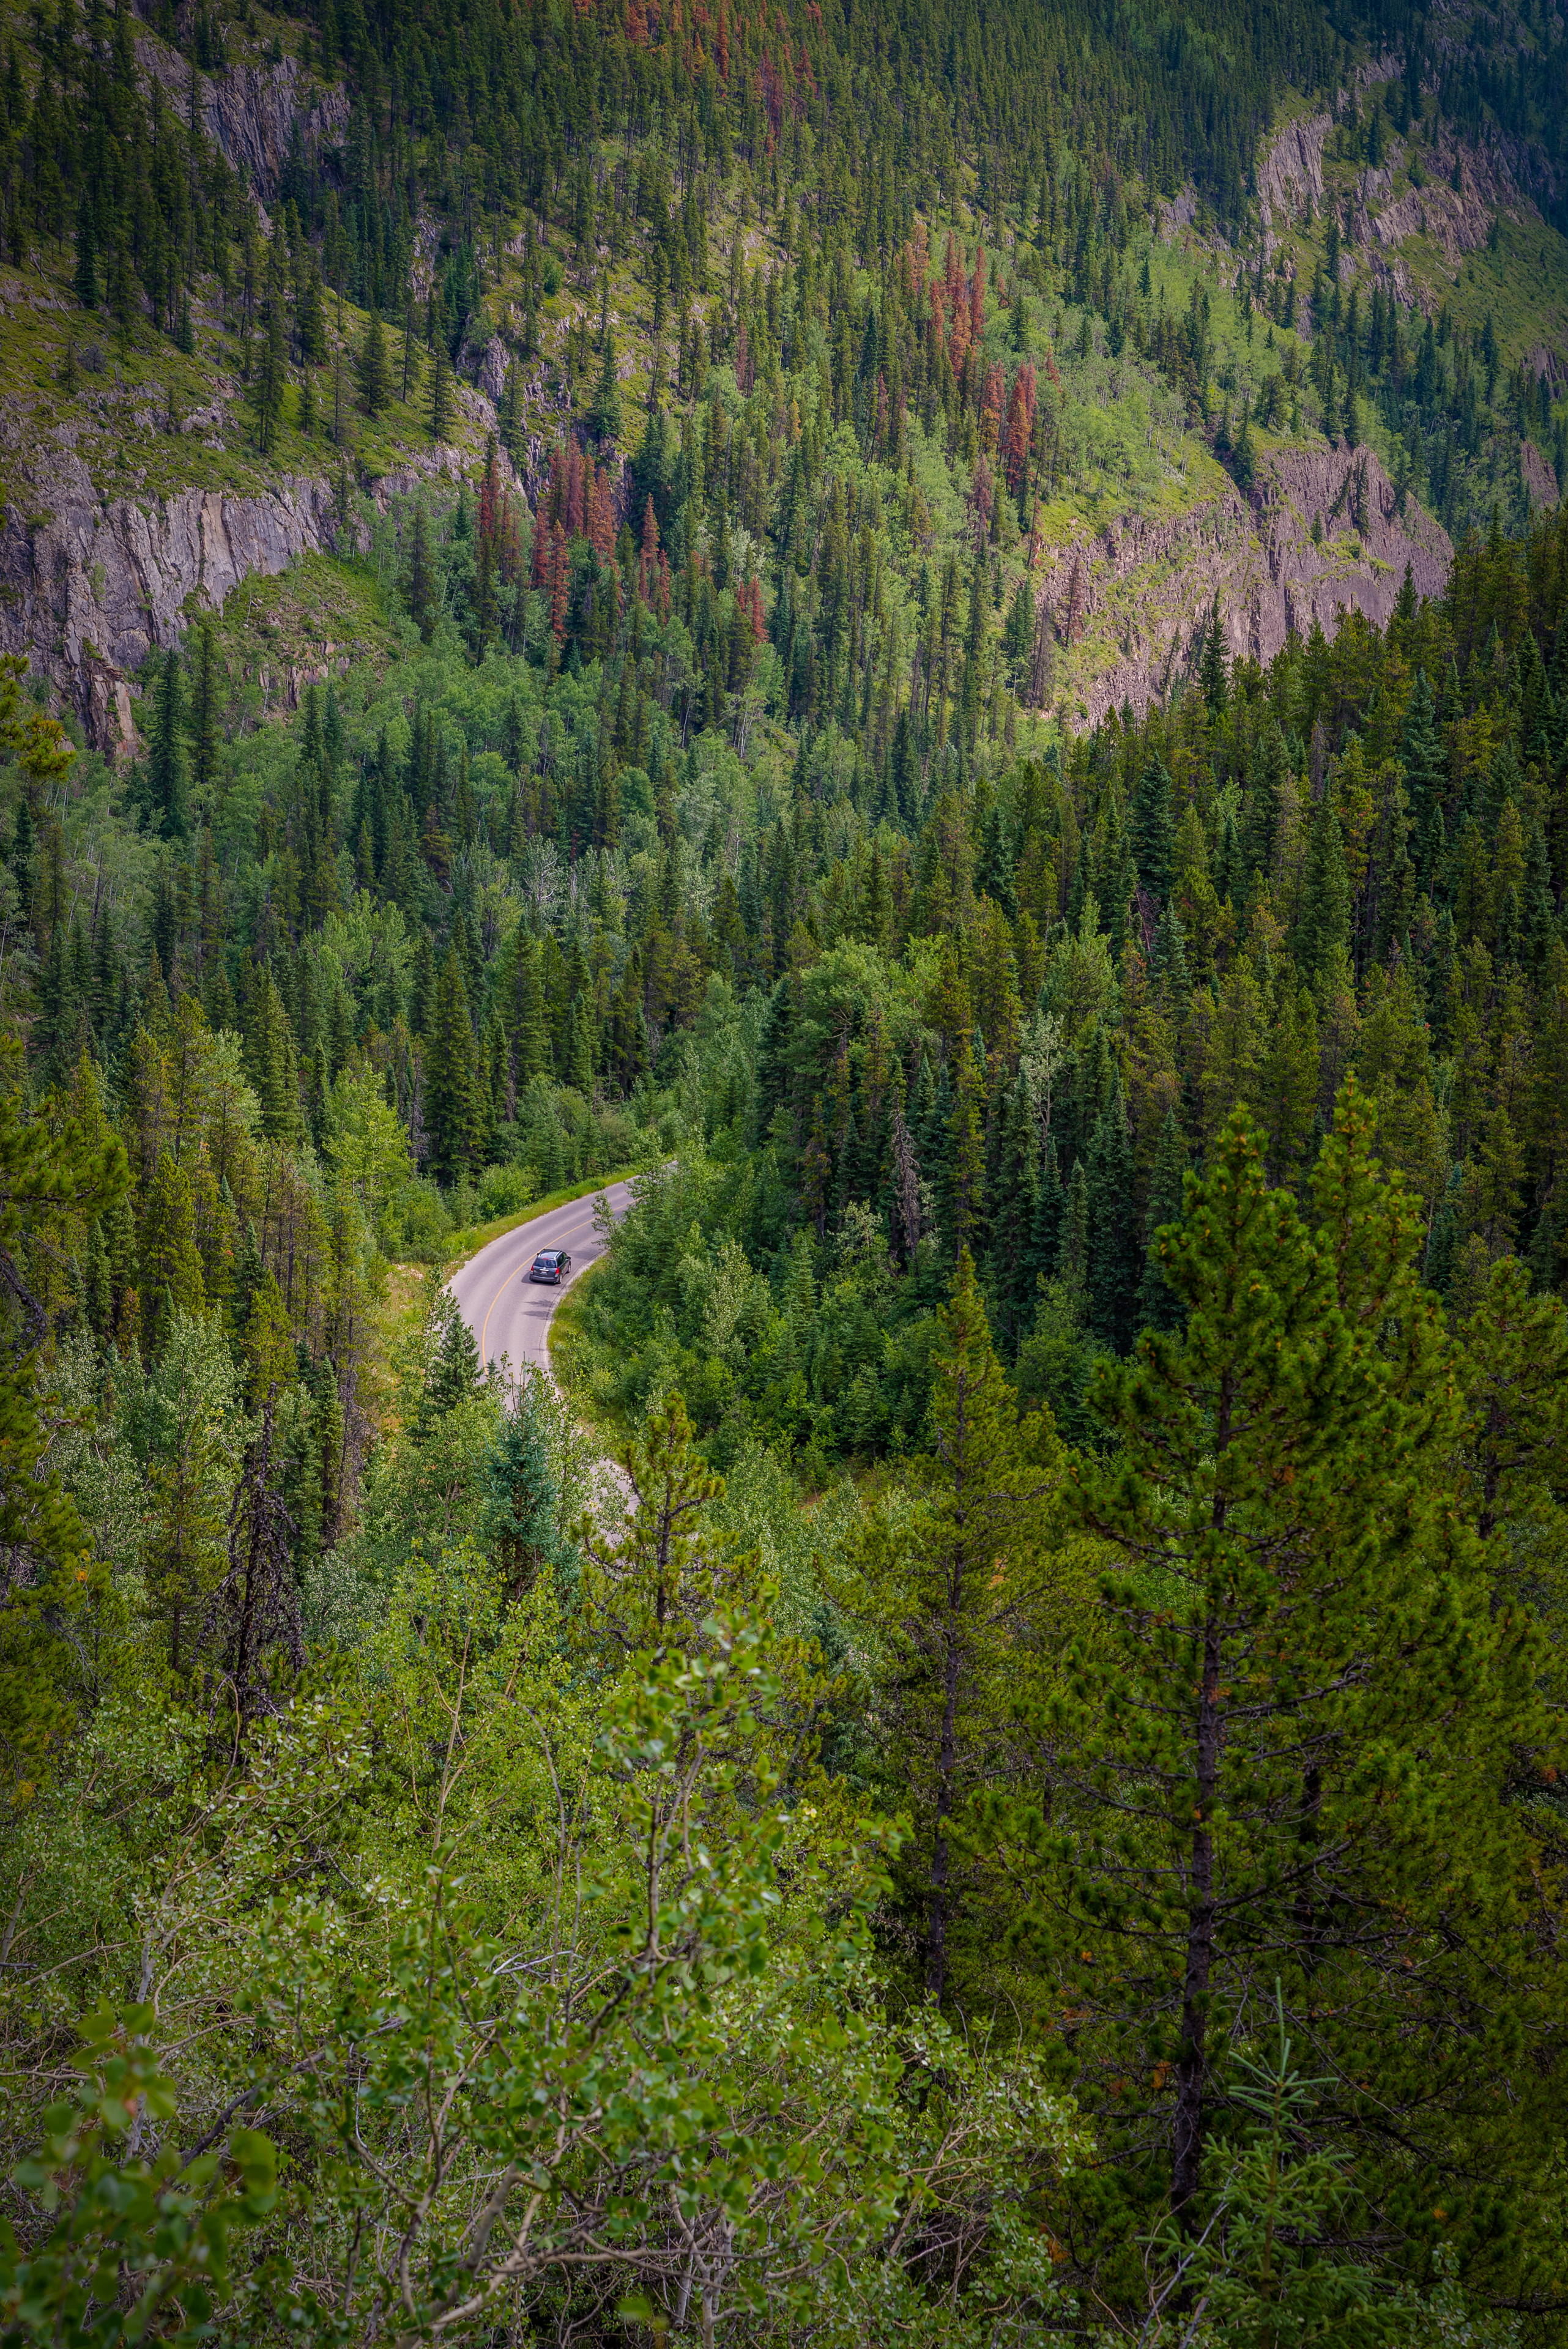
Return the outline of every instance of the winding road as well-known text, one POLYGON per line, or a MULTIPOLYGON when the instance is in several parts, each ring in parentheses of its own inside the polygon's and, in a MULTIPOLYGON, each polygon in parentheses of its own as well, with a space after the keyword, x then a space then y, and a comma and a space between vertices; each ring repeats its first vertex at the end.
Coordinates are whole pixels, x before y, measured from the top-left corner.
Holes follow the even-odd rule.
POLYGON ((548 1338, 550 1321, 556 1305, 579 1274, 604 1253, 605 1243, 593 1223, 597 1201, 605 1195, 617 1219, 625 1214, 632 1200, 631 1182, 622 1180, 517 1226, 480 1250, 451 1280, 449 1287, 477 1342, 482 1363, 488 1364, 506 1356, 515 1370, 526 1362, 549 1371, 548 1338), (566 1249, 572 1258, 572 1273, 564 1288, 530 1283, 526 1276, 535 1256, 545 1247, 566 1249))

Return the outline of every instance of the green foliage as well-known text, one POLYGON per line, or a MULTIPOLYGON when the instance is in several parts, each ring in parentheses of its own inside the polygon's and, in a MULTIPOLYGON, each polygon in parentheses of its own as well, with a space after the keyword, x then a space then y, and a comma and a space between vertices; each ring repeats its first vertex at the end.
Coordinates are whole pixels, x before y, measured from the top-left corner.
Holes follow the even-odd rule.
POLYGON ((136 2146, 178 2113, 178 2093, 151 2043, 157 2019, 151 2007, 132 2007, 118 2015, 100 2008, 83 2021, 85 2078, 74 2100, 52 2106, 44 2117, 44 2141, 16 2170, 16 2187, 36 2199, 45 2221, 36 2240, 21 2245, 8 2220, 0 2231, 0 2316, 8 2341, 66 2344, 67 2349, 108 2349, 148 2337, 191 2344, 213 2337, 212 2313, 233 2290, 231 2239, 273 2218, 278 2203, 275 2150, 266 2136, 242 2125, 226 2129, 221 2146, 182 2159, 174 2146, 153 2158, 137 2158, 136 2146))

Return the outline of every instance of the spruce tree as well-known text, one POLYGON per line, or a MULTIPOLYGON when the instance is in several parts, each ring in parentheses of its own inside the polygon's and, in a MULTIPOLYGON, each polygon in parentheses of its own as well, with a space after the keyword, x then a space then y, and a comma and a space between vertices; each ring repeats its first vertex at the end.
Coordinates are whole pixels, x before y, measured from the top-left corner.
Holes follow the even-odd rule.
POLYGON ((971 1245, 982 1208, 984 1161, 984 1088, 982 1068, 977 1064, 971 1040, 966 1033, 961 1040, 957 1058, 957 1077, 946 1125, 946 1148, 943 1156, 945 1227, 949 1244, 956 1255, 971 1245))
POLYGON ((997 1361, 968 1249, 961 1251, 949 1298, 939 1315, 926 1448, 910 1463, 907 1493, 895 1512, 872 1514, 851 1555, 851 1571, 836 1595, 850 1613, 874 1627, 881 1661, 877 1709, 891 1731, 883 1759, 899 1807, 911 1813, 912 1830, 896 1862, 896 1878, 918 1940, 918 1985, 932 2001, 969 1990, 996 1922, 967 1819, 974 1805, 1009 1784, 1018 1655, 1064 1619, 1061 1591, 1069 1571, 1058 1535, 1064 1454, 1046 1413, 1018 1413, 1014 1394, 997 1361))
POLYGON ((1054 1135, 1047 1136, 1035 1196, 1030 1240, 1028 1295, 1033 1301, 1042 1283, 1056 1276, 1065 1195, 1061 1179, 1054 1135))
POLYGON ((215 781, 220 744, 219 710, 221 690, 215 621, 211 612, 202 616, 197 633, 197 657, 190 715, 190 730, 192 780, 204 805, 215 781))
POLYGON ((274 235, 268 249, 264 302, 264 342, 253 377, 250 394, 258 450, 264 458, 271 455, 280 428, 286 376, 287 331, 286 301, 282 233, 274 235))
MULTIPOLYGON (((1261 1997, 1277 1995, 1316 2073, 1334 2078, 1340 2129, 1362 2134, 1369 2195, 1393 2115, 1470 2110, 1475 2065, 1501 2063, 1528 1986, 1510 1885, 1529 1861, 1530 1827, 1503 1793, 1537 1708, 1535 1634, 1519 1611, 1496 1610, 1442 1475, 1462 1417, 1437 1311, 1411 1268, 1417 1221, 1371 1157, 1368 1111, 1347 1085, 1314 1176, 1314 1230, 1264 1181, 1262 1143, 1240 1112, 1227 1124, 1165 1263, 1187 1317, 1182 1335, 1152 1336, 1100 1386, 1113 1450, 1073 1467, 1070 1514, 1112 1554, 1097 1621, 1075 1650, 1069 1701, 1053 1707, 1053 1825, 1015 1814, 1015 1868, 1032 1848, 1058 1997, 1083 2002, 1129 2094, 1108 2119, 1136 2161, 1148 2125, 1168 2126, 1168 2199, 1183 2229, 1196 2226, 1204 2149, 1224 2096, 1223 2052, 1261 1997)), ((1409 2133, 1397 2133, 1383 2190, 1404 2192, 1409 2133)))
POLYGON ((613 332, 607 332, 604 340, 603 359, 598 381, 587 416, 588 428, 602 443, 614 443, 621 430, 622 414, 613 332))
POLYGON ((167 1340, 172 1314, 200 1314, 206 1303, 202 1267, 196 1246, 194 1205, 190 1179, 167 1151, 162 1152, 144 1205, 140 1263, 140 1284, 149 1355, 156 1359, 167 1340))
POLYGON ((1228 668, 1224 640, 1224 633, 1216 593, 1206 628, 1199 670, 1199 686, 1211 719, 1217 719, 1224 715, 1229 697, 1228 668))
POLYGON ((1340 824, 1326 787, 1313 808, 1309 826, 1306 867, 1293 942, 1296 963, 1321 1001, 1337 983, 1345 968, 1350 935, 1350 894, 1340 824))
POLYGON ((1164 908, 1168 903, 1174 883, 1176 835, 1172 812, 1170 776, 1157 753, 1145 765, 1134 792, 1130 812, 1131 847, 1139 882, 1158 907, 1164 908))
POLYGON ((386 406, 390 396, 385 334, 379 310, 372 307, 357 357, 358 388, 367 417, 373 419, 386 406))
POLYGON ((1288 775, 1287 751, 1279 727, 1272 722, 1261 730, 1250 761, 1241 844, 1244 858, 1243 888, 1250 886, 1253 873, 1261 874, 1267 882, 1275 873, 1280 823, 1288 775))
POLYGON ((185 760, 182 671, 178 648, 171 647, 157 668, 155 702, 150 739, 147 789, 151 809, 166 838, 183 838, 189 827, 185 760))
POLYGON ((449 432, 449 403, 448 362, 444 342, 438 336, 435 347, 431 375, 429 421, 430 439, 434 442, 443 442, 449 432))
POLYGON ((434 573, 431 556, 428 524, 423 497, 416 499, 410 543, 408 594, 410 616, 419 629, 422 640, 429 643, 433 630, 436 610, 434 573))
POLYGON ((97 241, 92 208, 88 195, 84 189, 78 206, 76 233, 76 245, 73 286, 77 301, 83 309, 96 312, 99 300, 99 284, 98 267, 97 241))
POLYGON ((1089 1324, 1094 1336, 1116 1353, 1127 1352, 1132 1340, 1142 1256, 1139 1245, 1134 1161, 1118 1075, 1094 1129, 1086 1172, 1089 1256, 1087 1270, 1089 1324))
POLYGON ((1181 1300, 1167 1276, 1167 1257, 1175 1237, 1168 1227, 1179 1226, 1183 1216, 1186 1152, 1173 1111, 1167 1111, 1151 1175, 1146 1217, 1144 1267, 1137 1295, 1137 1329, 1170 1331, 1180 1328, 1181 1300))
POLYGON ((1447 784, 1447 766, 1438 725, 1435 698, 1424 668, 1419 668, 1414 678, 1401 731, 1400 760, 1415 838, 1417 871, 1422 886, 1429 889, 1440 864, 1445 843, 1443 803, 1447 784))
POLYGON ((472 1162, 479 1122, 475 1043, 455 941, 450 944, 437 984, 425 1037, 425 1109, 433 1171, 442 1184, 452 1185, 472 1162))

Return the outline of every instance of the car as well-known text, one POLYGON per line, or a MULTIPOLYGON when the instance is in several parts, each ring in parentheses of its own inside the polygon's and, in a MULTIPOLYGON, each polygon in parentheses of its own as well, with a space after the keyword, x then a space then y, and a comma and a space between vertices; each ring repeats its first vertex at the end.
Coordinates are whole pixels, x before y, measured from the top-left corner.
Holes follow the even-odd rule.
POLYGON ((570 1273, 571 1258, 567 1252, 553 1249, 545 1249, 536 1254, 530 1269, 529 1279, 560 1285, 570 1273))

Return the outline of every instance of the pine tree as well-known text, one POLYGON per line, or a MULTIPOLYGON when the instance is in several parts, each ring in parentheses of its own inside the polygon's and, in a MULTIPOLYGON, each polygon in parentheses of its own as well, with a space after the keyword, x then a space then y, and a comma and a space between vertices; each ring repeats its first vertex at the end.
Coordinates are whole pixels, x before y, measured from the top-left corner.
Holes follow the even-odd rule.
POLYGON ((912 1814, 912 1830, 897 1860, 897 1878, 919 1938, 919 1986, 932 2001, 967 1989, 999 1920, 985 1911, 985 1871, 975 1864, 972 1834, 962 1825, 972 1806, 1008 1784, 1017 1658, 1052 1633, 1068 1572, 1058 1534, 1064 1456, 1047 1413, 1018 1413, 1013 1392, 996 1360, 969 1251, 963 1249, 940 1319, 928 1422, 929 1447, 910 1463, 907 1492, 895 1511, 873 1513, 851 1554, 851 1574, 836 1596, 850 1613, 875 1626, 884 1662, 877 1707, 891 1729, 884 1761, 899 1806, 912 1814))
POLYGON ((439 1180, 450 1185, 467 1170, 472 1162, 480 1122, 475 1047, 465 989, 455 943, 451 943, 436 988, 425 1040, 425 1105, 433 1168, 439 1180))
POLYGON ((147 788, 150 802, 165 836, 182 839, 189 828, 185 763, 182 669, 177 647, 171 647, 156 670, 157 696, 150 738, 147 788))
POLYGON ((78 203, 76 234, 76 248, 73 286, 78 305, 88 311, 96 311, 99 299, 99 289, 96 233, 91 202, 85 189, 78 203))
POLYGON ((1172 812, 1170 777, 1163 762, 1156 754, 1145 765, 1134 793, 1131 809, 1131 846, 1139 881, 1158 908, 1168 905, 1174 882, 1176 837, 1172 812))
MULTIPOLYGON (((1343 2088, 1343 2124, 1365 2127, 1370 2168, 1392 2114, 1468 2101, 1476 2062, 1497 2059, 1518 2026, 1503 1992, 1512 1937, 1510 1884, 1529 1831, 1502 1797, 1536 1666, 1533 1631, 1507 1608, 1495 1615, 1440 1473, 1459 1423, 1455 1384, 1441 1374, 1442 1330, 1410 1267, 1417 1221, 1371 1159, 1366 1105, 1346 1087, 1314 1177, 1315 1237, 1287 1195, 1266 1188, 1261 1143, 1240 1113, 1225 1128, 1165 1265, 1188 1317, 1182 1336, 1151 1336, 1101 1387, 1115 1450, 1075 1469, 1071 1513, 1121 1561, 1106 1578, 1098 1623, 1075 1653, 1071 1703, 1054 1712, 1058 1830, 1021 1815, 1017 1837, 1038 1853, 1044 1905, 1060 1918, 1058 1996, 1081 1999, 1141 2079, 1172 2080, 1168 2200, 1182 2227, 1193 2227, 1220 2053, 1256 1998, 1277 1991, 1289 2021, 1343 2088), (1494 2021, 1468 2005, 1484 1968, 1501 2000, 1494 2021), (1438 2022, 1456 1998, 1474 2020, 1462 2046, 1438 2022), (1416 2054, 1408 2035, 1419 2013, 1433 2019, 1416 2054), (1405 1771, 1392 1757, 1420 1752, 1423 1766, 1405 1771)), ((1136 2134, 1154 2114, 1148 2106, 1115 2121, 1136 2134)))
POLYGON ((367 417, 373 419, 386 406, 390 396, 385 334, 379 310, 372 307, 357 357, 357 376, 358 391, 367 417))
POLYGON ((161 1155, 144 1208, 140 1278, 149 1354, 155 1359, 162 1350, 172 1314, 200 1314, 206 1303, 202 1268, 195 1242, 194 1204, 189 1177, 165 1150, 161 1155))
POLYGON ((672 1651, 693 1656, 708 1646, 714 1609, 745 1603, 763 1591, 758 1552, 722 1542, 708 1513, 724 1493, 724 1480, 711 1470, 698 1450, 683 1399, 677 1391, 649 1414, 642 1438, 628 1446, 620 1460, 633 1506, 621 1538, 611 1545, 587 1519, 576 1529, 589 1563, 587 1587, 602 1644, 616 1660, 639 1651, 660 1660, 672 1651))
POLYGON ((1179 1226, 1183 1216, 1186 1153, 1173 1111, 1167 1111, 1151 1175, 1146 1221, 1144 1268, 1137 1298, 1137 1327, 1141 1330, 1172 1331, 1180 1328, 1182 1309, 1181 1299, 1167 1277, 1167 1260, 1175 1238, 1167 1227, 1179 1226))
POLYGON ((444 342, 437 337, 431 376, 429 422, 430 438, 434 442, 442 442, 448 438, 449 427, 448 364, 444 342))
POLYGON ((1115 1080, 1092 1136, 1086 1173, 1089 1252, 1087 1279, 1090 1329, 1096 1338, 1119 1354, 1131 1346, 1142 1257, 1139 1247, 1133 1154, 1118 1075, 1115 1080))

